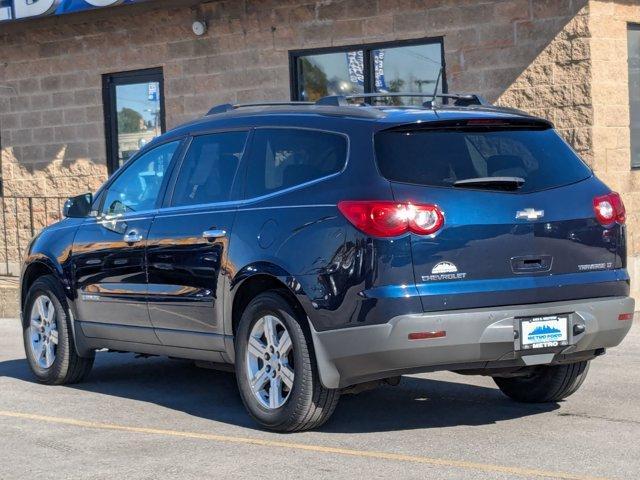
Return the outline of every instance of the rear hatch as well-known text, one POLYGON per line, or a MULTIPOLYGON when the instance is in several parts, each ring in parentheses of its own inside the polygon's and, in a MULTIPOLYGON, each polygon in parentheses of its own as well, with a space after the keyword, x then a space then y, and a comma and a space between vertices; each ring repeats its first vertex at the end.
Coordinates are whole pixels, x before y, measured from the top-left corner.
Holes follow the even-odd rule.
POLYGON ((412 235, 412 253, 415 279, 425 312, 429 311, 544 302, 624 294, 628 288, 619 269, 623 266, 624 250, 622 228, 617 222, 604 228, 594 214, 594 198, 609 193, 609 189, 592 175, 591 171, 547 123, 532 121, 483 120, 458 122, 444 122, 425 127, 413 125, 396 127, 376 133, 375 140, 377 162, 381 174, 391 182, 395 200, 402 202, 436 204, 442 211, 445 219, 443 227, 434 235, 412 235))

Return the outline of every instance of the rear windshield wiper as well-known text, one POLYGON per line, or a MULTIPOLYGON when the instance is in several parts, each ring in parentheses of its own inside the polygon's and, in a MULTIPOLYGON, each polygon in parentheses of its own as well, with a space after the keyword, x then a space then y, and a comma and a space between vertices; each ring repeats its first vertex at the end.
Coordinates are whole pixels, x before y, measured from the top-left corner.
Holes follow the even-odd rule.
POLYGON ((453 187, 470 188, 482 188, 504 190, 516 190, 523 186, 526 181, 520 177, 478 177, 467 179, 459 180, 453 183, 453 187))

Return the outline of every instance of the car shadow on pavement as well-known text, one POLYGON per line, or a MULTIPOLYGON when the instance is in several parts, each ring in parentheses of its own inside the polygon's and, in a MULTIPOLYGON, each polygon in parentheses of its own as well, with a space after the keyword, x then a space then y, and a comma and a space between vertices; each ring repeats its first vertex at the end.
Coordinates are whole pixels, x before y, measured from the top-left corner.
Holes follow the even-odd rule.
MULTIPOLYGON (((460 383, 414 377, 404 377, 400 385, 395 387, 384 387, 354 395, 343 395, 333 416, 319 431, 339 433, 358 433, 433 428, 466 425, 485 425, 552 411, 560 408, 557 403, 527 405, 513 402, 502 395, 498 389, 468 384, 465 376, 460 376, 460 383)), ((202 418, 250 428, 257 428, 244 409, 236 387, 235 377, 232 373, 198 368, 191 362, 157 357, 135 359, 132 354, 103 353, 97 355, 95 366, 87 380, 69 388, 155 404, 202 418)), ((24 358, 0 362, 0 376, 35 382, 24 358)))

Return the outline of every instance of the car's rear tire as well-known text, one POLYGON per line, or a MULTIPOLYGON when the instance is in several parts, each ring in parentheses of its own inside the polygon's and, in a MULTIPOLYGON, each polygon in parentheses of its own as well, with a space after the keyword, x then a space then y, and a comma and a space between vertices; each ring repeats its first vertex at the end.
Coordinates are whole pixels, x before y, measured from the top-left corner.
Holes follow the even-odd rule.
POLYGON ((26 297, 23 310, 23 338, 26 356, 31 370, 39 382, 54 385, 76 383, 82 381, 89 373, 93 365, 94 358, 83 358, 77 354, 74 342, 70 316, 62 288, 55 276, 47 275, 36 280, 30 288, 26 297))
POLYGON ((589 360, 575 363, 560 365, 535 367, 530 376, 522 377, 494 377, 494 381, 503 393, 514 400, 527 403, 539 403, 559 401, 575 393, 585 380, 589 367, 589 360))
POLYGON ((306 334, 306 317, 295 311, 281 291, 268 291, 255 297, 245 309, 239 322, 235 338, 236 376, 241 398, 250 415, 264 428, 276 431, 287 432, 307 430, 318 427, 327 421, 333 412, 339 399, 339 390, 325 388, 320 381, 310 339, 306 334))

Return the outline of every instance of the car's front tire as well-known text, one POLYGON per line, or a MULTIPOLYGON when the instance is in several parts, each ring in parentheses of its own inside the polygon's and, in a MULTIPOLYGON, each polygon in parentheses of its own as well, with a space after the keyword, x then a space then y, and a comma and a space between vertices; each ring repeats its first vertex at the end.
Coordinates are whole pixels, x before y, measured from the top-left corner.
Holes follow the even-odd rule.
POLYGON ((23 308, 23 337, 26 356, 31 370, 39 382, 47 384, 63 384, 76 383, 84 379, 89 373, 93 365, 93 358, 83 358, 77 354, 74 343, 70 317, 62 289, 57 279, 53 276, 47 275, 36 280, 28 291, 23 308))
POLYGON ((242 400, 250 414, 262 427, 276 431, 289 432, 313 429, 326 422, 335 409, 339 396, 339 390, 324 388, 320 381, 310 340, 305 334, 305 318, 293 308, 286 299, 283 291, 269 291, 256 296, 244 310, 236 332, 235 347, 236 359, 235 366, 237 381, 242 400))
POLYGON ((529 376, 521 377, 494 377, 494 381, 503 393, 512 399, 520 402, 531 403, 557 402, 575 393, 585 380, 589 367, 589 361, 583 361, 569 364, 536 367, 529 376))

